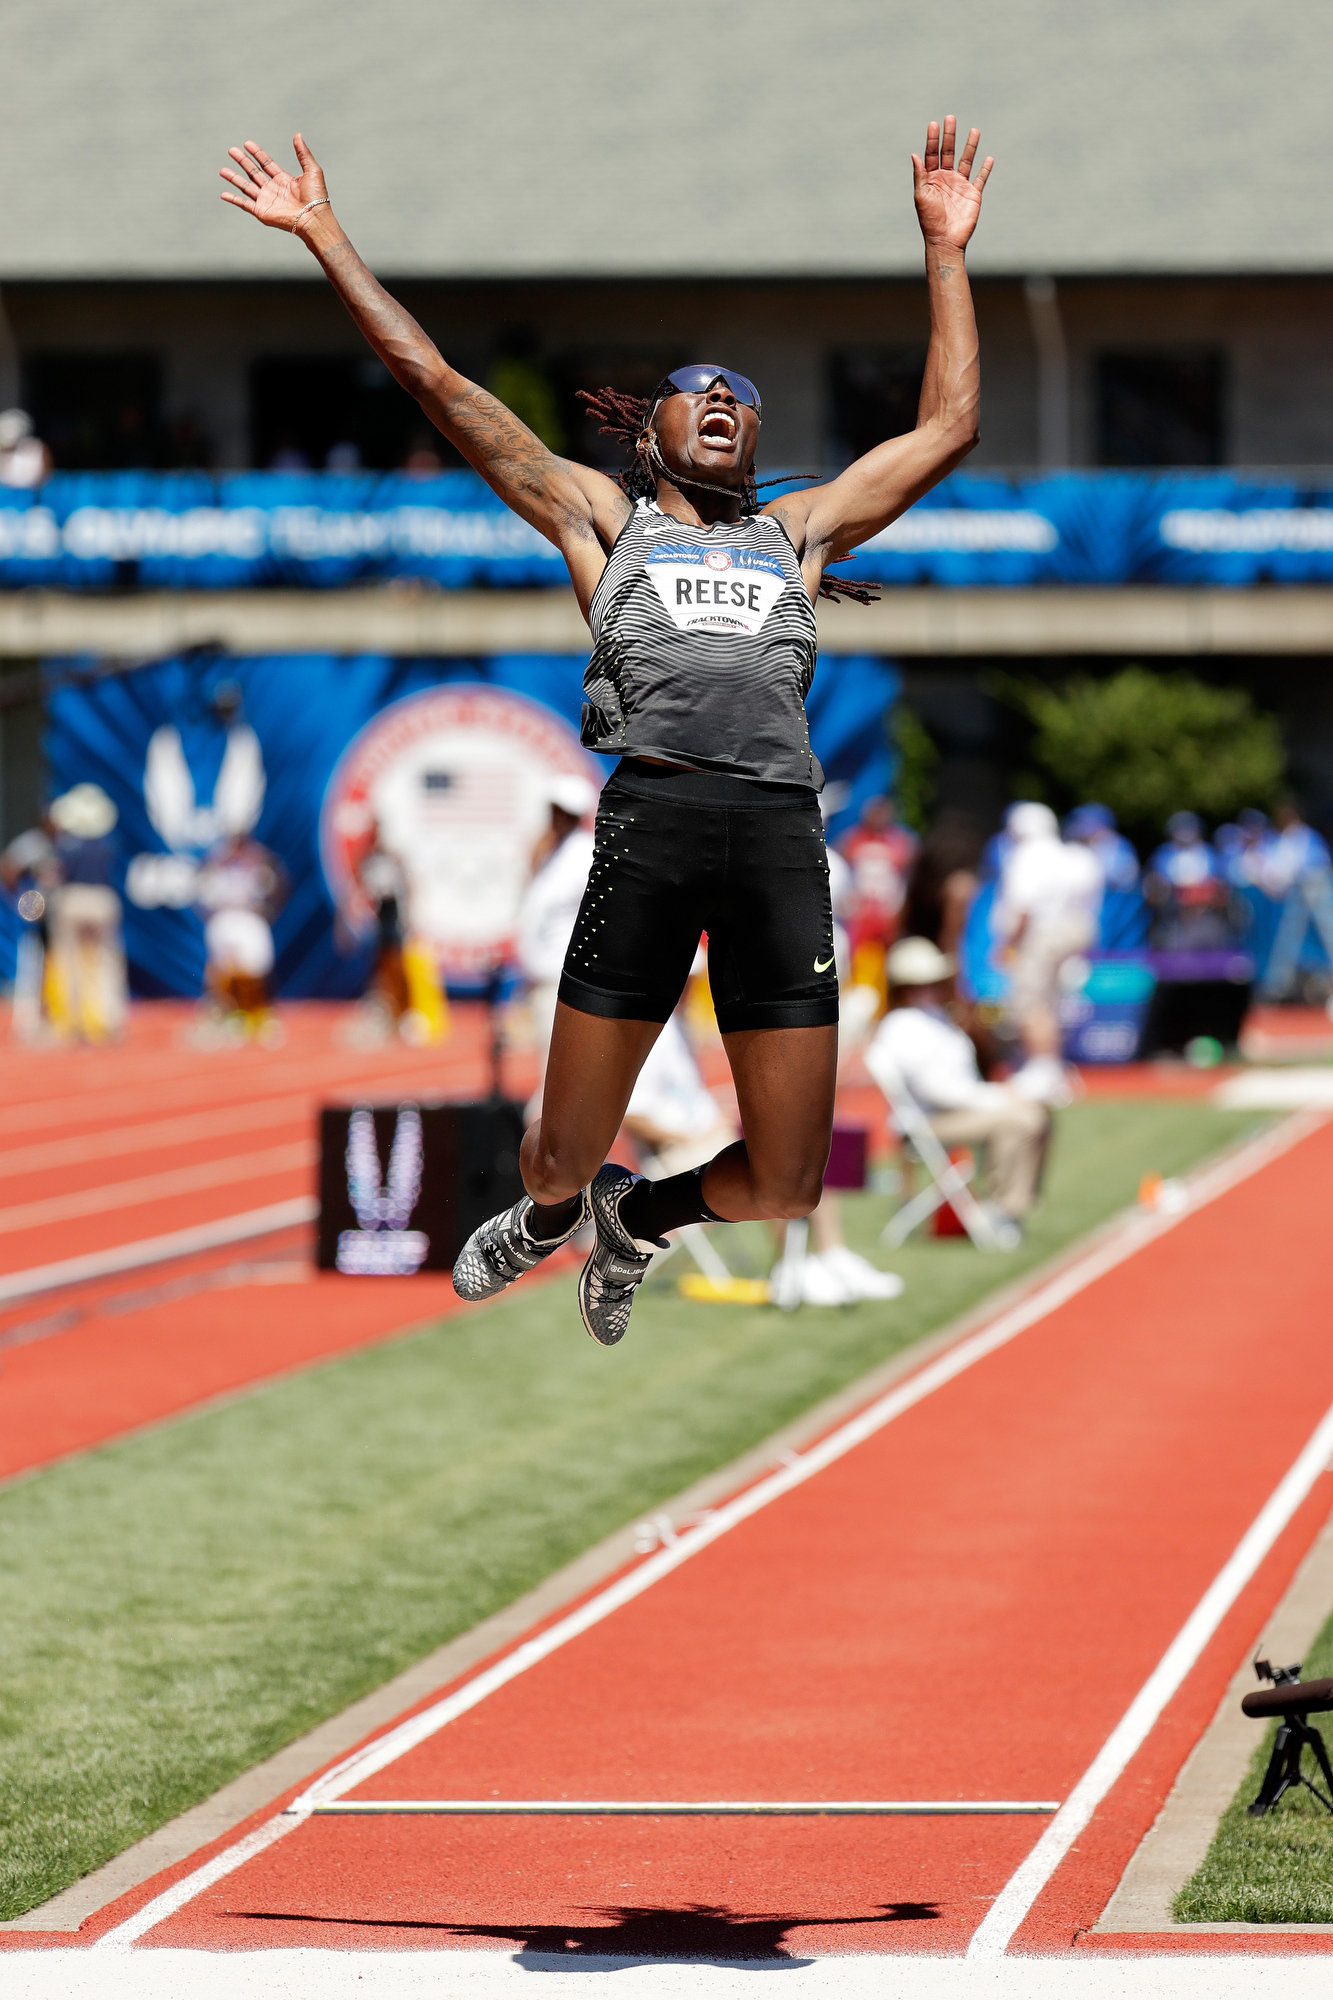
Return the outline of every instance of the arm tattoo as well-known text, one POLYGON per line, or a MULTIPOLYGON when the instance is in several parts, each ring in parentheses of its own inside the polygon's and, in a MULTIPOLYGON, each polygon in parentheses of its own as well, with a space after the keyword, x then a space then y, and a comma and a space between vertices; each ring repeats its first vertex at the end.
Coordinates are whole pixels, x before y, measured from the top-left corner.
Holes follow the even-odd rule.
POLYGON ((449 371, 439 351, 412 316, 380 285, 348 240, 344 237, 320 253, 320 262, 354 322, 400 386, 416 399, 430 419, 504 498, 520 508, 550 497, 551 478, 564 469, 564 463, 492 394, 449 371))
POLYGON ((506 485, 534 498, 544 493, 550 473, 563 463, 503 404, 486 390, 470 384, 449 404, 447 433, 479 470, 503 479, 506 485))

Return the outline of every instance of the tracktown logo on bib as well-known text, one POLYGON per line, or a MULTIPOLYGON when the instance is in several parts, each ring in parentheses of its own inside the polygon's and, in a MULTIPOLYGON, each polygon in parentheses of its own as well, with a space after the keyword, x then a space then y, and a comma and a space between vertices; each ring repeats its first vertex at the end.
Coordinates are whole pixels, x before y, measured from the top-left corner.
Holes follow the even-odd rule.
POLYGON ((705 630, 753 635, 758 633, 789 582, 777 556, 745 546, 700 546, 694 543, 663 543, 649 551, 643 560, 646 572, 671 621, 681 630, 705 630))

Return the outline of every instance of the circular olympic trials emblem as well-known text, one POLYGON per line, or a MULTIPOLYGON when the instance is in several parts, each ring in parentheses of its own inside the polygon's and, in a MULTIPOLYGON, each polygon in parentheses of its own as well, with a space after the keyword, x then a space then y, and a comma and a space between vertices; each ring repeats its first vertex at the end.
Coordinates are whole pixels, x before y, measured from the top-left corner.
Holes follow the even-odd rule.
POLYGON ((732 568, 732 557, 726 550, 709 550, 704 557, 704 564, 711 571, 724 571, 732 568))
POLYGON ((600 788, 602 774, 571 728, 550 710, 520 694, 471 683, 455 683, 406 696, 377 714, 349 744, 328 783, 320 815, 320 850, 325 877, 336 904, 353 924, 370 928, 374 918, 356 876, 377 827, 382 845, 397 857, 409 881, 409 930, 429 945, 444 978, 463 981, 482 978, 511 952, 519 902, 530 876, 532 850, 549 823, 549 785, 557 776, 577 774, 600 788))

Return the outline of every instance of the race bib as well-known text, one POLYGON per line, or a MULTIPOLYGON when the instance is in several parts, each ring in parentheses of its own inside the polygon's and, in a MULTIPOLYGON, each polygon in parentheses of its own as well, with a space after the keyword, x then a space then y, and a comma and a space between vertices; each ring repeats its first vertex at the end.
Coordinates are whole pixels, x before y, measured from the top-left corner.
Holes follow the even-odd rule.
POLYGON ((678 629, 757 634, 788 583, 778 556, 743 546, 701 547, 695 544, 665 542, 649 550, 645 558, 645 570, 664 607, 678 629))

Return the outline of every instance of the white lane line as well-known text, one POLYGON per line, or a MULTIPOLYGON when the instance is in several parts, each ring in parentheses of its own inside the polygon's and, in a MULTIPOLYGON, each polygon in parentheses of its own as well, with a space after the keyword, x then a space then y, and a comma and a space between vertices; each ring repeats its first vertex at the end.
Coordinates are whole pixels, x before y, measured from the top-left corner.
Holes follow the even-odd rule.
MULTIPOLYGON (((1177 1215, 1131 1214, 1123 1228, 996 1319, 963 1340, 806 1451, 723 1506, 584 1603, 453 1692, 331 1766, 300 1797, 261 1828, 274 1840, 306 1823, 313 1806, 332 1801, 365 1782, 457 1718, 640 1595, 726 1533, 799 1486, 1073 1298, 1147 1244, 1182 1224, 1186 1217, 1281 1156, 1327 1121, 1319 1114, 1299 1112, 1191 1180, 1191 1209, 1177 1215)), ((112 1949, 133 1943, 251 1856, 245 1837, 104 1934, 91 1949, 112 1949)))
POLYGON ((391 1799, 383 1800, 339 1800, 305 1807, 310 1815, 408 1815, 623 1816, 947 1816, 1051 1814, 1059 1810, 1059 1801, 787 1801, 745 1802, 510 1800, 423 1800, 391 1799))
POLYGON ((0 1234, 10 1234, 94 1214, 108 1213, 238 1181, 300 1170, 315 1163, 316 1147, 312 1140, 304 1139, 256 1153, 247 1153, 110 1184, 69 1195, 49 1197, 0 1209, 0 1234))
POLYGON ((255 1857, 306 1819, 306 1814, 295 1818, 277 1817, 266 1822, 179 1880, 136 1914, 98 1940, 90 1949, 123 1948, 173 1914, 200 1894, 255 1857))
POLYGON ((267 1235, 316 1219, 319 1204, 313 1196, 302 1196, 189 1228, 0 1276, 0 1306, 63 1288, 178 1259, 207 1250, 267 1235))
POLYGON ((1229 1610, 1328 1465, 1333 1446, 1333 1410, 1329 1409, 1299 1456, 1254 1521, 1055 1818, 1000 1893, 967 1947, 967 1958, 999 1960, 1057 1868, 1153 1728, 1229 1610))
POLYGON ((319 1106, 313 1093, 247 1101, 218 1110, 191 1112, 136 1125, 121 1124, 106 1129, 86 1131, 59 1140, 45 1140, 19 1147, 0 1149, 0 1180, 141 1152, 147 1153, 178 1145, 197 1145, 204 1140, 249 1132, 267 1126, 303 1121, 315 1115, 319 1106))
POLYGON ((361 1059, 356 1050, 305 1055, 264 1052, 252 1048, 208 1055, 197 1067, 177 1071, 158 1064, 146 1066, 139 1082, 127 1083, 122 1066, 116 1069, 114 1082, 104 1086, 85 1081, 77 1091, 60 1097, 45 1094, 0 1108, 0 1144, 15 1135, 51 1127, 76 1130, 91 1117, 98 1122, 143 1117, 145 1104, 166 1097, 176 1106, 194 1106, 204 1113, 221 1102, 262 1101, 270 1089, 307 1090, 312 1103, 382 1086, 387 1095, 402 1087, 415 1096, 468 1097, 481 1077, 480 1062, 458 1068, 447 1058, 423 1069, 420 1050, 384 1069, 372 1062, 349 1072, 334 1063, 334 1056, 361 1059))
MULTIPOLYGON (((286 1095, 246 1097, 222 1107, 196 1109, 141 1123, 123 1123, 12 1147, 0 1142, 0 1179, 108 1158, 247 1131, 269 1125, 315 1118, 323 1102, 345 1102, 364 1093, 377 1093, 404 1080, 371 1072, 363 1076, 355 1072, 327 1080, 327 1088, 289 1088, 286 1095)), ((135 1093, 135 1110, 143 1110, 144 1092, 135 1093)))

